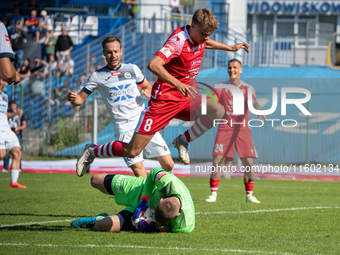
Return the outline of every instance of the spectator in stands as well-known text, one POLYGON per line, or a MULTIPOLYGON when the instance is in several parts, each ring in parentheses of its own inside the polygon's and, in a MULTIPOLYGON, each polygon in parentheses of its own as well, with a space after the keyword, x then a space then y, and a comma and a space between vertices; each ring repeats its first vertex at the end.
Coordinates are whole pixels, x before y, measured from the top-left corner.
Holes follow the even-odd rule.
POLYGON ((46 32, 46 38, 47 36, 48 31, 49 31, 53 29, 52 22, 51 18, 48 16, 46 10, 42 10, 41 12, 41 16, 42 16, 39 20, 39 26, 38 24, 39 31, 37 31, 36 38, 36 42, 38 42, 40 38, 40 32, 46 32))
POLYGON ((30 61, 27 57, 24 61, 22 66, 20 68, 19 66, 18 72, 21 80, 23 80, 30 77, 31 73, 30 61))
POLYGON ((52 76, 56 76, 58 69, 58 64, 56 60, 55 61, 55 56, 53 55, 49 55, 49 62, 45 69, 44 74, 45 72, 45 77, 48 77, 49 69, 50 65, 51 67, 52 76))
POLYGON ((123 4, 127 4, 128 5, 129 15, 130 16, 133 18, 135 18, 135 16, 138 12, 139 11, 138 8, 138 0, 121 0, 122 5, 123 4))
MULTIPOLYGON (((31 17, 26 20, 25 25, 28 29, 34 30, 38 29, 38 25, 39 21, 37 17, 37 12, 36 10, 32 10, 31 13, 31 17)), ((36 37, 37 36, 37 32, 35 32, 36 37)))
POLYGON ((59 61, 58 68, 57 77, 70 76, 72 77, 74 68, 74 61, 72 60, 70 55, 69 54, 65 56, 67 57, 66 58, 64 62, 63 60, 59 61))
POLYGON ((96 59, 95 55, 91 55, 90 58, 90 66, 91 66, 95 67, 93 68, 96 69, 98 64, 96 59))
MULTIPOLYGON (((22 112, 22 115, 18 115, 13 117, 8 120, 9 122, 9 124, 12 130, 16 135, 19 141, 21 147, 22 141, 22 132, 25 128, 26 130, 26 121, 25 116, 22 112)), ((17 111, 18 109, 16 102, 14 100, 10 100, 8 106, 10 107, 9 108, 8 112, 13 113, 17 111)), ((3 158, 4 164, 2 172, 8 172, 9 166, 9 156, 7 156, 3 158)), ((20 166, 19 170, 23 169, 22 168, 22 161, 20 158, 20 166)))
POLYGON ((53 55, 54 57, 55 53, 55 49, 57 41, 54 37, 54 31, 52 28, 50 31, 46 32, 46 37, 44 42, 45 48, 45 52, 44 50, 45 57, 44 55, 45 60, 49 60, 50 56, 53 55))
MULTIPOLYGON (((180 12, 180 1, 178 0, 170 0, 171 13, 179 14, 180 12)), ((172 30, 174 30, 181 26, 181 23, 179 22, 171 22, 172 30)), ((178 19, 180 17, 176 16, 172 18, 178 19)))
POLYGON ((14 7, 23 7, 23 2, 22 4, 20 0, 15 0, 13 5, 11 6, 14 7))
MULTIPOLYGON (((18 8, 14 10, 14 23, 15 25, 19 25, 21 28, 23 25, 25 29, 26 28, 27 30, 27 27, 25 26, 24 25, 25 21, 24 22, 24 17, 20 16, 20 11, 18 8)), ((10 26, 6 28, 11 29, 13 28, 13 19, 10 20, 10 26)))
POLYGON ((24 53, 23 48, 24 50, 24 45, 26 42, 26 38, 25 40, 24 34, 27 33, 27 29, 24 28, 24 27, 17 25, 15 27, 15 32, 10 36, 12 45, 13 52, 14 50, 15 58, 14 65, 16 69, 22 66, 23 64, 24 53))
POLYGON ((68 102, 67 98, 68 94, 71 90, 70 85, 70 81, 69 79, 65 79, 63 85, 61 88, 55 88, 52 94, 53 100, 51 100, 51 104, 54 105, 54 104, 61 105, 66 104, 64 103, 68 102))
POLYGON ((34 60, 34 67, 31 69, 32 77, 30 78, 34 79, 38 79, 43 80, 45 77, 45 69, 47 68, 48 64, 47 62, 37 57, 35 57, 34 60))
POLYGON ((106 57, 104 56, 102 56, 102 62, 98 64, 96 70, 98 70, 106 66, 107 64, 106 57))
MULTIPOLYGON (((36 0, 32 0, 29 2, 31 3, 26 6, 30 9, 34 8, 35 9, 39 9, 40 7, 36 2, 36 0)), ((30 13, 26 14, 29 15, 29 14, 30 13)))
POLYGON ((56 54, 58 61, 61 60, 65 60, 66 56, 69 55, 73 48, 73 43, 71 39, 67 34, 66 29, 65 27, 62 27, 62 34, 58 36, 58 39, 56 45, 56 54))

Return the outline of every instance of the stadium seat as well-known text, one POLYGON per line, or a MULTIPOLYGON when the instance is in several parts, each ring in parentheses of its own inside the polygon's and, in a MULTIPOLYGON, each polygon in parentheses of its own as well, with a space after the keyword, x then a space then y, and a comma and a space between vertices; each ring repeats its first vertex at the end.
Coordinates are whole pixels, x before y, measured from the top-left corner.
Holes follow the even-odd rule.
POLYGON ((84 32, 85 35, 90 35, 97 36, 98 34, 98 17, 94 16, 88 16, 85 21, 84 26, 85 31, 84 32))

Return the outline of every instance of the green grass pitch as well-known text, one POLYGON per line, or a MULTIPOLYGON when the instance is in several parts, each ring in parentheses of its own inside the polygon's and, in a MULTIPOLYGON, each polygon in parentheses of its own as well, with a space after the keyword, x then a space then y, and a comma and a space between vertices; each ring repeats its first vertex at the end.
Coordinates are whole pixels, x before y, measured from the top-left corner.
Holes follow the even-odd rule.
POLYGON ((246 254, 250 253, 267 254, 340 254, 340 209, 339 182, 270 180, 256 180, 254 194, 262 204, 253 204, 245 203, 245 193, 242 179, 221 179, 217 203, 207 203, 203 200, 210 194, 208 178, 181 178, 191 192, 196 211, 196 229, 190 234, 174 234, 170 233, 154 234, 145 234, 128 232, 112 233, 96 232, 86 229, 70 229, 70 222, 76 218, 96 215, 103 212, 114 214, 124 208, 115 204, 114 198, 101 193, 90 186, 90 174, 80 178, 72 174, 45 174, 21 173, 19 183, 27 185, 28 189, 8 189, 10 174, 0 173, 0 254, 167 254, 246 254))

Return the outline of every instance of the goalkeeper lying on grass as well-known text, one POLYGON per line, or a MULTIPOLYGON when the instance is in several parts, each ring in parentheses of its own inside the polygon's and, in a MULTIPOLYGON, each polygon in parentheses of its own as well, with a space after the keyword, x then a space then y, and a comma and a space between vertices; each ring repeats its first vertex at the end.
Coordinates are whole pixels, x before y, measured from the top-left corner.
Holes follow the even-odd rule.
POLYGON ((114 195, 117 204, 127 206, 124 210, 115 215, 108 216, 108 214, 104 213, 91 217, 74 220, 70 225, 74 228, 92 228, 96 231, 105 231, 116 232, 122 230, 128 231, 153 232, 184 232, 189 233, 195 228, 195 209, 189 191, 182 181, 172 174, 161 169, 156 168, 151 170, 146 178, 125 175, 99 174, 93 175, 91 179, 91 185, 106 194, 114 195))

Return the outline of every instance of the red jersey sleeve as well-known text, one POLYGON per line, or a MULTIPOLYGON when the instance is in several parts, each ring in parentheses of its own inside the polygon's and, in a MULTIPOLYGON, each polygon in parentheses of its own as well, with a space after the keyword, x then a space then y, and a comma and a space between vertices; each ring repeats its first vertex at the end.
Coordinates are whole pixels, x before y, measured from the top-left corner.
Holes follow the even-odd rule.
POLYGON ((256 99, 256 91, 255 90, 251 85, 249 89, 253 90, 252 91, 252 98, 256 99))
POLYGON ((175 34, 168 39, 164 45, 156 54, 157 55, 161 57, 165 62, 166 63, 170 62, 171 59, 178 57, 181 53, 183 48, 184 43, 185 42, 178 37, 181 35, 175 34))

